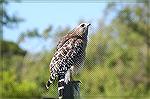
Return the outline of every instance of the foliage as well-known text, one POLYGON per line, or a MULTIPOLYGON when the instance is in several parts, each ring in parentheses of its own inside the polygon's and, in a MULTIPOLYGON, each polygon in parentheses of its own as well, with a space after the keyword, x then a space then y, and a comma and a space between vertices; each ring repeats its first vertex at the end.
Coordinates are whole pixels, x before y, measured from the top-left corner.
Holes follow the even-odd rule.
MULTIPOLYGON (((14 15, 9 15, 7 11, 7 7, 8 3, 9 0, 1 0, 0 3, 0 9, 1 7, 0 12, 0 24, 4 27, 13 27, 13 25, 15 25, 22 21, 23 21, 23 19, 18 17, 14 15)), ((13 0, 16 1, 20 1, 18 0, 13 0)))
MULTIPOLYGON (((4 39, 3 38, 3 28, 13 28, 19 23, 25 20, 23 20, 23 19, 15 15, 10 15, 8 12, 7 5, 8 7, 8 1, 10 0, 0 0, 0 40, 4 39)), ((20 1, 18 0, 13 0, 16 1, 20 1)))
POLYGON ((28 30, 22 33, 21 34, 17 42, 19 43, 23 42, 25 38, 31 38, 29 39, 33 38, 42 39, 46 41, 47 41, 47 39, 51 37, 50 33, 52 30, 52 26, 51 25, 49 26, 45 29, 44 29, 42 33, 39 33, 38 29, 28 30))
POLYGON ((20 48, 19 47, 16 43, 8 41, 1 40, 0 42, 1 48, 0 50, 2 58, 3 56, 7 57, 5 56, 10 57, 13 55, 20 55, 24 56, 26 53, 26 51, 25 51, 20 48))
MULTIPOLYGON (((77 80, 81 80, 81 95, 83 99, 99 99, 100 95, 102 99, 108 96, 122 99, 123 97, 128 98, 137 98, 143 96, 148 96, 149 99, 150 91, 150 83, 149 79, 150 65, 149 58, 150 60, 149 50, 149 24, 146 19, 149 18, 149 12, 146 10, 148 6, 147 3, 125 4, 121 8, 119 7, 123 5, 115 4, 110 4, 106 10, 108 12, 106 14, 109 19, 109 10, 112 14, 114 12, 117 16, 113 20, 110 25, 106 26, 104 24, 103 29, 97 29, 96 33, 90 35, 86 51, 86 58, 83 70, 79 74, 74 77, 77 80)), ((0 94, 2 94, 2 97, 37 97, 50 96, 57 97, 57 84, 55 81, 48 92, 44 88, 44 86, 49 77, 49 73, 48 66, 50 61, 53 56, 55 49, 48 51, 44 51, 36 54, 26 53, 15 44, 11 42, 2 41, 2 49, 1 49, 3 57, 1 57, 0 64, 2 70, 0 76, 0 85, 3 87, 0 87, 0 94)), ((41 33, 39 33, 36 29, 30 30, 22 34, 24 37, 41 39, 42 38, 49 39, 52 35, 49 34, 52 28, 51 26, 41 33)), ((65 28, 60 31, 56 31, 53 35, 57 37, 64 35, 70 28, 65 28)))

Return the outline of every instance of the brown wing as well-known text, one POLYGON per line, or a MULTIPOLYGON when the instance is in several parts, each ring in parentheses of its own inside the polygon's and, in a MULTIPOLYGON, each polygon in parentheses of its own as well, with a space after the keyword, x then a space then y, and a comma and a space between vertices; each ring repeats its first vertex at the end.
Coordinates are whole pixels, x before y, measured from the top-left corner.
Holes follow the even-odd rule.
POLYGON ((57 50, 63 46, 69 39, 73 38, 73 36, 77 33, 75 32, 79 32, 74 29, 71 31, 66 35, 60 39, 57 45, 56 50, 57 50))

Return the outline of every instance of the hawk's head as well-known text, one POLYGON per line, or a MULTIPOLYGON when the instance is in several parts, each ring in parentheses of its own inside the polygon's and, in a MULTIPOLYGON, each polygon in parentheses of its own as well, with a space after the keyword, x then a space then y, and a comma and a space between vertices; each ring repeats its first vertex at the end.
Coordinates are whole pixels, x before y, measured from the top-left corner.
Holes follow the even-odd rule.
POLYGON ((88 27, 92 24, 86 23, 81 23, 80 25, 75 28, 76 32, 77 35, 82 36, 86 35, 87 37, 88 31, 88 27))

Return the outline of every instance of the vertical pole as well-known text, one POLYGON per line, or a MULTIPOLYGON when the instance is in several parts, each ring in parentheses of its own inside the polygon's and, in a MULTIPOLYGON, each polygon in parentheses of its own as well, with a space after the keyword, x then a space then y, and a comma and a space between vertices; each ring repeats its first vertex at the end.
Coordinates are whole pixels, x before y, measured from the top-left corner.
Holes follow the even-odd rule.
POLYGON ((64 90, 63 99, 80 99, 80 85, 79 87, 80 81, 70 81, 72 82, 67 82, 69 83, 64 85, 64 90))

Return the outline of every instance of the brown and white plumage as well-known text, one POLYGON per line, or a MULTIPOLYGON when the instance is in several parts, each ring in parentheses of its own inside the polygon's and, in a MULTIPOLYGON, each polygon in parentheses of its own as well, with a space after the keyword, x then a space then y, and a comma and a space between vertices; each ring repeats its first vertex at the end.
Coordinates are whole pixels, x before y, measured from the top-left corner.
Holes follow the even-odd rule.
POLYGON ((51 72, 50 78, 47 83, 46 86, 47 90, 49 88, 50 84, 54 81, 57 76, 58 78, 58 90, 59 98, 61 99, 63 95, 64 83, 66 83, 67 84, 70 79, 71 74, 77 73, 80 69, 82 67, 85 55, 85 51, 87 43, 88 28, 90 24, 86 23, 81 23, 80 25, 75 28, 62 38, 59 42, 57 46, 57 49, 54 55, 54 56, 51 61, 50 66, 50 74, 51 72))

